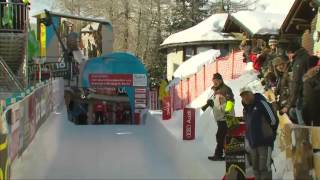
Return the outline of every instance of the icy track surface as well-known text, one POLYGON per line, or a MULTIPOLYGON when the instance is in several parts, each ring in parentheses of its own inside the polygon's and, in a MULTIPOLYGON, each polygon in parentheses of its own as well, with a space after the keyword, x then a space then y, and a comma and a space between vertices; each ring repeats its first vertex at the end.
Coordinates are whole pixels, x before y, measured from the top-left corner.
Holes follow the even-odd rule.
POLYGON ((12 172, 13 179, 219 179, 223 176, 225 163, 219 162, 212 162, 207 160, 208 152, 202 153, 203 147, 197 147, 195 143, 191 142, 185 142, 172 136, 159 120, 155 116, 161 115, 149 114, 146 117, 146 125, 136 126, 117 125, 111 126, 77 126, 68 121, 65 107, 60 113, 53 113, 50 118, 39 130, 35 138, 21 158, 14 161, 12 172))

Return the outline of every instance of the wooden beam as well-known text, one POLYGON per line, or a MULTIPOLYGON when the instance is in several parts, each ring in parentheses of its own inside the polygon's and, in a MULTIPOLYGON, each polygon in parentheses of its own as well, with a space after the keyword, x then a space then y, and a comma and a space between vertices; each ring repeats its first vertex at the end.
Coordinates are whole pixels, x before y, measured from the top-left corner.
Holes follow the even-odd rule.
POLYGON ((293 15, 291 18, 291 20, 290 20, 288 25, 285 30, 285 32, 287 32, 292 24, 293 24, 293 20, 295 16, 296 16, 302 5, 303 1, 300 1, 298 6, 293 15))
POLYGON ((311 25, 309 24, 297 24, 296 27, 297 30, 300 31, 305 31, 306 29, 310 29, 311 27, 311 25))

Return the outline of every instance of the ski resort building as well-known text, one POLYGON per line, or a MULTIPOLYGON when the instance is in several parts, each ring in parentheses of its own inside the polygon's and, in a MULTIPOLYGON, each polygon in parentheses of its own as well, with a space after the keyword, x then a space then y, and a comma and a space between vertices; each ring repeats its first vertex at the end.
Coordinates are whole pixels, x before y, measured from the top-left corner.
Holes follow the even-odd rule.
POLYGON ((226 20, 229 15, 225 13, 220 14, 215 14, 193 27, 171 35, 161 44, 160 49, 166 53, 167 57, 167 79, 171 80, 174 72, 182 63, 190 58, 195 55, 210 49, 219 49, 221 52, 221 56, 226 55, 234 49, 239 47, 240 42, 240 38, 237 37, 237 35, 233 34, 222 33, 221 31, 226 20))

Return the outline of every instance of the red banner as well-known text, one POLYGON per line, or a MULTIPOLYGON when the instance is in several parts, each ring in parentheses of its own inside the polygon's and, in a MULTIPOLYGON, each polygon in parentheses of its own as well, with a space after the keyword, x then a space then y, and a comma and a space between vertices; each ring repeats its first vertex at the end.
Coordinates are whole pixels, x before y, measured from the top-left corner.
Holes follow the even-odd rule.
POLYGON ((195 139, 195 109, 191 108, 184 108, 183 113, 183 140, 191 140, 195 139))
POLYGON ((96 87, 105 86, 132 86, 133 84, 133 78, 131 74, 89 74, 89 78, 90 86, 96 87))
POLYGON ((163 98, 162 105, 162 118, 163 120, 167 120, 171 119, 171 107, 170 98, 171 100, 170 96, 167 96, 163 98))

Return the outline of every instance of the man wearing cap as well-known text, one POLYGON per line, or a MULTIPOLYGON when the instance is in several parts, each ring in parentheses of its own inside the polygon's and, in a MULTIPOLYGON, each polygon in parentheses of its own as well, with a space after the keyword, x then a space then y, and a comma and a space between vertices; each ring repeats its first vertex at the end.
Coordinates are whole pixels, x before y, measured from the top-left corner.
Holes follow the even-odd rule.
POLYGON ((232 91, 231 88, 224 84, 221 74, 217 73, 215 73, 212 80, 213 82, 213 86, 212 88, 214 92, 212 97, 208 99, 207 104, 202 107, 202 111, 203 109, 205 111, 208 106, 211 106, 213 110, 214 117, 217 123, 218 127, 218 129, 216 135, 216 140, 217 144, 215 150, 215 152, 213 156, 209 156, 208 159, 214 161, 222 161, 225 159, 223 155, 224 143, 225 138, 228 129, 226 121, 226 116, 229 115, 234 116, 234 96, 232 91))
POLYGON ((272 179, 271 162, 271 153, 273 148, 273 144, 276 137, 276 132, 279 122, 271 106, 261 94, 259 93, 254 94, 249 87, 244 87, 240 89, 240 95, 242 99, 242 103, 244 107, 243 112, 243 116, 246 123, 246 138, 250 147, 250 156, 252 161, 252 165, 255 177, 258 180, 262 179, 267 180, 272 179))

